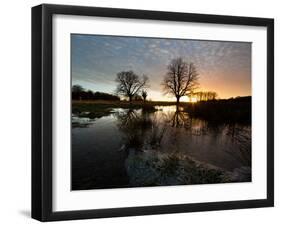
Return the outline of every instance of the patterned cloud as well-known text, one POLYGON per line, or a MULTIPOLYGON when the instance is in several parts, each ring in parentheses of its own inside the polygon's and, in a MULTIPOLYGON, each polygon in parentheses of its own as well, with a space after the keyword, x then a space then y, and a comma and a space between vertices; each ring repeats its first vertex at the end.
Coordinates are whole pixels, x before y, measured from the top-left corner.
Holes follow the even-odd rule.
POLYGON ((131 37, 92 35, 84 35, 72 34, 71 38, 72 66, 72 78, 73 84, 81 84, 86 88, 95 91, 100 91, 113 93, 116 85, 114 81, 117 73, 123 70, 133 70, 139 74, 146 74, 150 79, 150 85, 151 93, 158 93, 156 97, 162 96, 161 89, 161 83, 166 70, 167 65, 173 58, 182 57, 187 61, 195 64, 200 74, 200 82, 202 90, 212 90, 217 91, 220 97, 251 95, 251 43, 238 42, 216 41, 190 40, 131 37))

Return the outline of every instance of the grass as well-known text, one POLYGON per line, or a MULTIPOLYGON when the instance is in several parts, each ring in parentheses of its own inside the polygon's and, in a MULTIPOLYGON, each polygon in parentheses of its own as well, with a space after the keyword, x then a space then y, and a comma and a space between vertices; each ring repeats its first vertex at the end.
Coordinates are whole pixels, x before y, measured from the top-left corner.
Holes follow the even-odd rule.
POLYGON ((73 106, 86 107, 93 107, 95 106, 100 107, 119 108, 141 108, 144 106, 168 106, 177 104, 175 103, 177 102, 158 101, 145 101, 147 102, 139 101, 132 101, 131 103, 128 101, 109 101, 103 100, 91 101, 83 100, 81 101, 73 100, 72 103, 73 106))
POLYGON ((107 101, 103 100, 91 101, 82 100, 84 101, 77 101, 73 100, 72 103, 72 113, 77 114, 83 117, 83 116, 93 118, 98 118, 102 116, 109 115, 112 111, 112 109, 116 108, 133 109, 137 110, 138 109, 142 109, 147 112, 152 112, 156 111, 155 106, 164 106, 175 105, 175 102, 148 101, 144 102, 140 101, 132 101, 131 103, 127 101, 107 101), (86 114, 81 114, 85 112, 89 112, 86 114))
POLYGON ((205 119, 203 120, 212 121, 218 123, 222 122, 225 123, 231 123, 236 122, 250 124, 251 122, 251 98, 242 101, 233 99, 234 100, 225 100, 211 101, 201 102, 194 104, 189 104, 184 107, 184 111, 188 112, 191 117, 205 119))

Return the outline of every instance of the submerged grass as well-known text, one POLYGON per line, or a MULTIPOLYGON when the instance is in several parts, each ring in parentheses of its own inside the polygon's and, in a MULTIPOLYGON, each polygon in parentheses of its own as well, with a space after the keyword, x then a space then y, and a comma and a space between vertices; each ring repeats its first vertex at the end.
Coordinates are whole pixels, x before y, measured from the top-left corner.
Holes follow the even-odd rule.
POLYGON ((182 155, 177 153, 163 154, 151 154, 147 153, 145 157, 137 156, 134 158, 127 162, 128 166, 128 172, 131 178, 131 184, 134 186, 148 186, 171 185, 201 184, 220 183, 234 182, 229 174, 225 171, 218 168, 212 167, 202 163, 195 161, 186 155, 182 155))

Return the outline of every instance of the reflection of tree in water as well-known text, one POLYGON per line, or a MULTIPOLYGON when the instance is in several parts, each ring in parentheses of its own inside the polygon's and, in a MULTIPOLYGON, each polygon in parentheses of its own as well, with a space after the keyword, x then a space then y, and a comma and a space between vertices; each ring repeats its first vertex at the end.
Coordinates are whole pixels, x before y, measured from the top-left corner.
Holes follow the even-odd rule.
POLYGON ((144 109, 136 111, 137 110, 128 109, 130 110, 117 114, 117 124, 120 130, 123 134, 123 138, 124 144, 123 148, 127 150, 131 148, 136 150, 149 149, 153 149, 158 147, 161 145, 161 141, 164 135, 165 131, 165 127, 161 126, 160 124, 153 115, 153 113, 144 110, 144 109))
POLYGON ((126 151, 127 157, 125 165, 130 181, 130 186, 176 185, 181 184, 220 183, 228 182, 247 181, 251 181, 251 129, 244 126, 223 125, 197 119, 190 118, 186 112, 180 110, 173 112, 150 112, 143 110, 129 110, 121 112, 117 114, 117 124, 123 136, 123 145, 122 149, 126 151), (233 148, 226 151, 244 166, 236 169, 232 172, 201 162, 195 160, 186 155, 181 151, 183 146, 179 145, 183 139, 194 139, 193 136, 212 136, 215 143, 214 136, 219 136, 223 139, 222 133, 231 138, 230 143, 234 143, 237 148, 233 148))
MULTIPOLYGON (((176 108, 178 109, 174 112, 173 112, 166 114, 167 119, 166 122, 173 128, 183 128, 192 135, 197 136, 206 135, 208 131, 209 130, 213 130, 217 129, 216 127, 206 121, 194 118, 191 118, 186 111, 184 111, 179 108, 176 108)), ((177 130, 175 130, 179 132, 181 131, 177 130)))
POLYGON ((179 108, 173 112, 164 112, 160 111, 156 113, 152 111, 149 111, 144 108, 139 110, 130 109, 117 113, 117 124, 123 136, 123 144, 122 149, 129 149, 144 150, 159 149, 165 136, 165 141, 174 145, 174 150, 169 151, 171 152, 177 151, 176 145, 184 139, 186 139, 185 136, 197 136, 206 135, 211 130, 216 132, 210 134, 218 134, 218 128, 207 122, 202 120, 189 117, 188 113, 179 108))
POLYGON ((118 121, 117 121, 119 129, 123 133, 124 137, 124 144, 126 149, 130 148, 141 149, 143 145, 144 139, 144 135, 151 125, 151 121, 146 117, 142 117, 134 110, 130 109, 126 111, 121 113, 118 113, 117 116, 118 121))
POLYGON ((177 110, 175 112, 168 114, 169 122, 171 126, 171 127, 180 128, 184 128, 189 129, 190 127, 190 118, 188 116, 187 112, 182 111, 177 108, 177 110))

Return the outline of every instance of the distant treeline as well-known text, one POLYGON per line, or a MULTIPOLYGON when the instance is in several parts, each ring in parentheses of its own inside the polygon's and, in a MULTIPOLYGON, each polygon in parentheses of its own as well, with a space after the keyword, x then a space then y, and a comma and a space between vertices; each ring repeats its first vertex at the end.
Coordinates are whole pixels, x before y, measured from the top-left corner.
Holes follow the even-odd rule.
POLYGON ((196 97, 196 100, 199 101, 205 101, 214 100, 218 98, 218 94, 216 92, 210 91, 204 91, 206 92, 201 91, 200 92, 196 92, 192 94, 191 93, 191 97, 196 97))
POLYGON ((228 102, 230 101, 238 103, 238 102, 242 103, 241 102, 247 103, 251 103, 252 98, 251 96, 247 96, 239 97, 238 95, 238 97, 226 99, 222 99, 221 101, 228 101, 228 102))
POLYGON ((75 100, 106 100, 115 101, 119 101, 120 99, 118 96, 106 93, 100 92, 94 92, 90 90, 87 90, 87 91, 82 87, 79 85, 74 85, 72 88, 72 99, 75 100))

